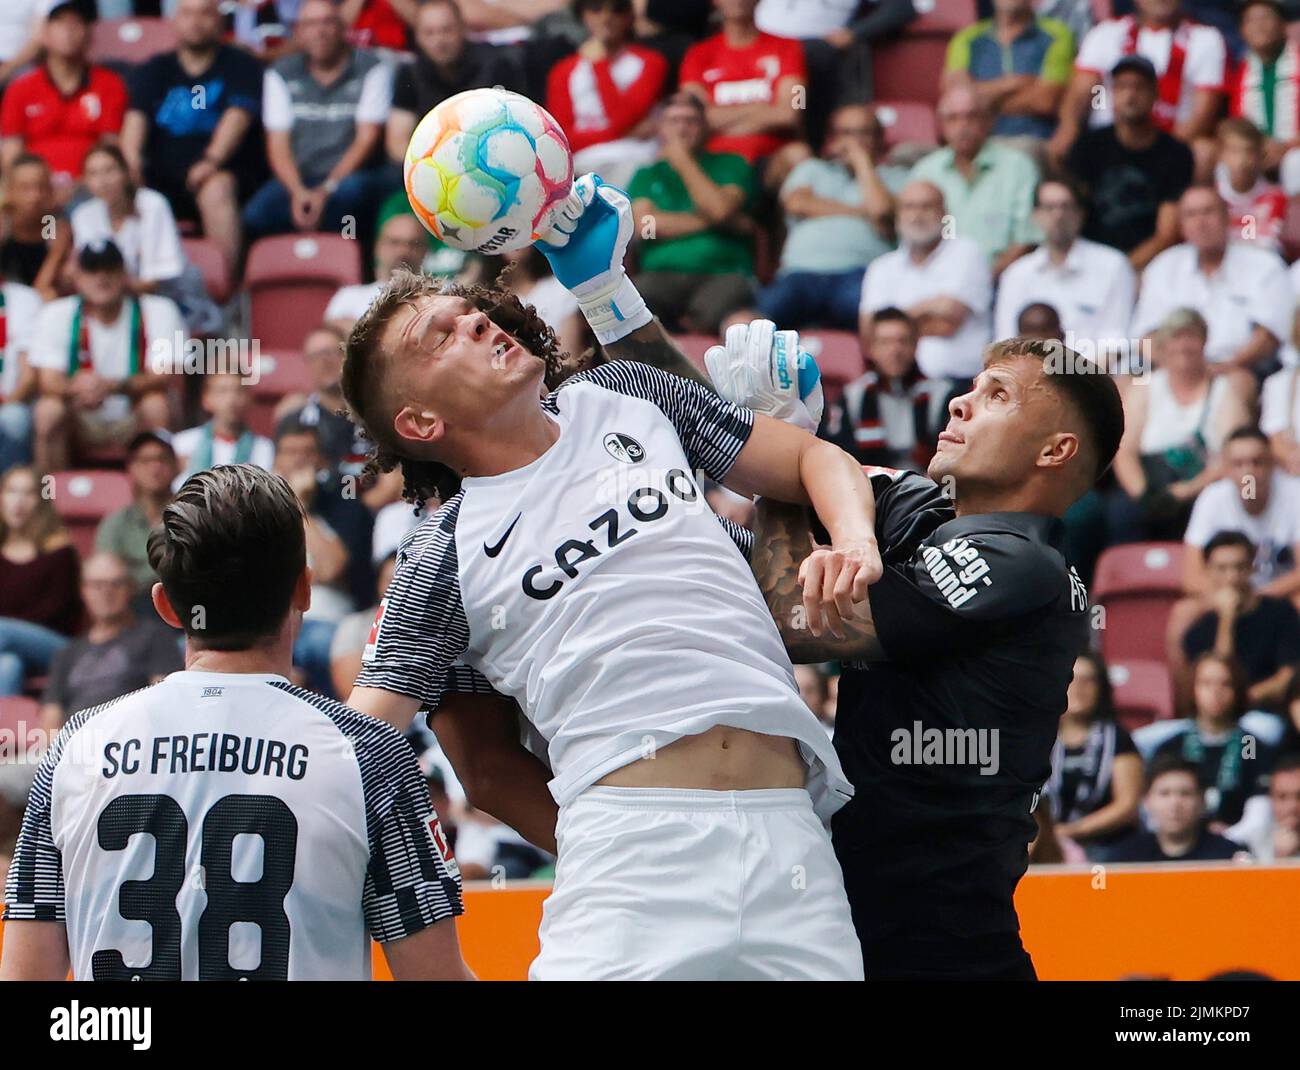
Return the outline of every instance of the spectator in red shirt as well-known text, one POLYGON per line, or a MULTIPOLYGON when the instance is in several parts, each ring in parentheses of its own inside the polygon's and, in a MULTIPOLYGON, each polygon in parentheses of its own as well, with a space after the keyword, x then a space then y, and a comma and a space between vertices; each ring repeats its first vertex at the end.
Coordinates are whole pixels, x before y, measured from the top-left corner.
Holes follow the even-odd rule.
POLYGON ((1215 170, 1215 184, 1230 211, 1232 240, 1255 243, 1276 252, 1280 251, 1280 236, 1287 209, 1287 198, 1281 187, 1264 178, 1266 144, 1264 134, 1248 118, 1236 117, 1221 120, 1217 132, 1218 163, 1215 170))
POLYGON ((682 62, 679 78, 681 86, 705 102, 707 125, 712 134, 705 148, 712 153, 735 153, 760 166, 766 188, 777 188, 796 163, 810 155, 808 147, 798 140, 801 128, 796 100, 807 79, 802 47, 799 42, 759 32, 753 19, 757 0, 713 0, 723 23, 721 32, 691 47, 682 62))
POLYGON ((347 36, 349 43, 356 47, 369 48, 384 48, 402 52, 408 48, 408 26, 414 24, 418 0, 341 0, 339 13, 348 27, 347 36))
POLYGON ((634 12, 632 0, 577 0, 576 9, 589 34, 576 53, 555 64, 548 77, 546 106, 565 131, 575 155, 575 173, 595 171, 612 184, 624 187, 638 168, 653 161, 657 152, 652 108, 662 96, 668 73, 667 62, 661 54, 634 42, 634 12))
POLYGON ((101 140, 115 138, 123 123, 128 97, 125 83, 116 73, 88 62, 92 27, 86 13, 75 0, 52 3, 41 33, 46 58, 41 66, 11 82, 0 105, 0 170, 5 170, 23 152, 38 155, 49 162, 60 197, 65 202, 81 172, 84 155, 101 140))

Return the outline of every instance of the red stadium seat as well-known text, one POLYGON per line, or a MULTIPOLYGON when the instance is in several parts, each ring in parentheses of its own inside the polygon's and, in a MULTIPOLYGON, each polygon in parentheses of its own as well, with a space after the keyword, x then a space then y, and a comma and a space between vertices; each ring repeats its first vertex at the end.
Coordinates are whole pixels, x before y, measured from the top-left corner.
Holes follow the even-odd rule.
POLYGON ((173 51, 177 47, 178 37, 174 22, 168 19, 148 17, 138 18, 133 17, 98 21, 94 24, 89 58, 96 62, 134 64, 140 63, 158 53, 173 51))
POLYGON ((202 237, 188 237, 182 239, 182 246, 185 256, 201 273, 209 296, 219 305, 224 305, 230 298, 232 290, 231 270, 226 256, 220 245, 211 239, 202 237))
POLYGON ((1102 651, 1108 661, 1147 660, 1163 662, 1165 657, 1165 628, 1170 608, 1183 596, 1182 579, 1183 543, 1161 542, 1120 545, 1107 549, 1098 561, 1092 592, 1094 602, 1105 609, 1101 630, 1102 651))
POLYGON ((1117 718, 1123 727, 1130 731, 1159 719, 1170 719, 1173 715, 1172 682, 1167 668, 1162 661, 1122 659, 1109 663, 1109 672, 1117 718))
POLYGON ((361 282, 361 264, 358 242, 330 233, 313 233, 262 238, 251 246, 245 272, 245 285, 248 292, 250 335, 264 350, 295 350, 299 348, 307 332, 321 323, 327 303, 339 287, 361 282))
POLYGON ((891 101, 876 101, 873 106, 876 115, 883 129, 886 146, 890 148, 903 143, 938 145, 939 133, 935 110, 930 104, 919 101, 891 101))
POLYGON ((701 334, 680 334, 673 337, 674 341, 683 354, 689 358, 701 371, 705 371, 704 355, 708 348, 714 345, 720 344, 720 338, 711 335, 701 334))
POLYGON ((865 369, 858 336, 850 331, 812 329, 800 331, 800 339, 803 346, 817 361, 827 393, 837 395, 844 384, 862 375, 865 369))
POLYGON ((937 104, 948 44, 952 34, 977 20, 975 0, 915 0, 919 16, 897 36, 880 41, 872 49, 874 96, 880 100, 902 99, 937 104))
POLYGON ((248 417, 249 425, 255 433, 271 437, 274 432, 274 409, 283 397, 296 393, 309 393, 313 388, 303 355, 293 349, 260 353, 258 383, 249 385, 254 398, 248 417))
POLYGON ((53 474, 53 502, 57 512, 64 522, 74 543, 83 557, 93 551, 95 531, 99 523, 104 517, 131 502, 130 484, 124 472, 108 470, 69 470, 53 474))
POLYGON ((17 758, 25 748, 25 740, 30 732, 39 727, 39 703, 33 698, 22 696, 0 696, 0 760, 17 758), (12 733, 16 742, 13 752, 4 737, 8 733, 12 733))

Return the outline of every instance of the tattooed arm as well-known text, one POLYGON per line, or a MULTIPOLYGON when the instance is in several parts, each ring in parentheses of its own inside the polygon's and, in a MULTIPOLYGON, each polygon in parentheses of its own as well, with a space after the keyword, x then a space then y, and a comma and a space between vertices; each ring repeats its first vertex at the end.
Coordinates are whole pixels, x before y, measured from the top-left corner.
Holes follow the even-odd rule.
POLYGON ((657 318, 652 318, 650 322, 618 340, 608 344, 605 349, 610 359, 640 362, 700 383, 713 390, 713 384, 678 348, 657 318))
POLYGON ((833 660, 881 660, 883 656, 871 616, 869 597, 853 606, 854 617, 831 623, 830 630, 822 617, 821 567, 816 563, 817 553, 809 553, 813 543, 807 507, 763 499, 758 500, 751 567, 793 662, 806 663, 833 660), (807 564, 807 588, 801 584, 800 571, 807 564))

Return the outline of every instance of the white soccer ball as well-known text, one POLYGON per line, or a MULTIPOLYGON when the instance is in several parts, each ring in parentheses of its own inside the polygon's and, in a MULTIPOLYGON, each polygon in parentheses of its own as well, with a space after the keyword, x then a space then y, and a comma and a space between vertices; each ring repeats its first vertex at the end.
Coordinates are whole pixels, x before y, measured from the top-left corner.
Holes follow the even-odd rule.
POLYGON ((440 103, 421 120, 409 141, 404 164, 405 189, 415 214, 432 234, 448 245, 471 253, 498 254, 526 247, 548 229, 552 212, 567 198, 572 188, 573 162, 567 138, 551 114, 525 96, 499 89, 483 88, 460 93, 440 103))

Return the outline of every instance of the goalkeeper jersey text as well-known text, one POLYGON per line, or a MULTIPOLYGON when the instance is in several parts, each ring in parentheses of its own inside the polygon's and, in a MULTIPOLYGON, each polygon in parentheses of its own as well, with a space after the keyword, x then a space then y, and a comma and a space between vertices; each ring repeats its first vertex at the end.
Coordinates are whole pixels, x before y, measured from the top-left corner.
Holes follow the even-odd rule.
POLYGON ((39 766, 6 885, 6 920, 64 921, 75 977, 100 980, 366 979, 370 974, 370 941, 402 938, 462 912, 460 879, 409 745, 388 725, 273 676, 182 671, 158 684, 72 716, 39 766))
POLYGON ((752 430, 753 413, 726 402, 698 384, 640 364, 617 361, 572 377, 542 403, 561 428, 558 440, 534 463, 499 476, 464 479, 462 489, 410 534, 399 551, 395 575, 374 624, 357 683, 416 697, 432 710, 446 690, 491 689, 514 698, 546 745, 553 795, 562 806, 603 776, 682 737, 724 725, 795 739, 809 767, 808 787, 824 820, 852 795, 825 731, 799 697, 790 660, 742 553, 706 503, 698 476, 724 479, 752 430))

